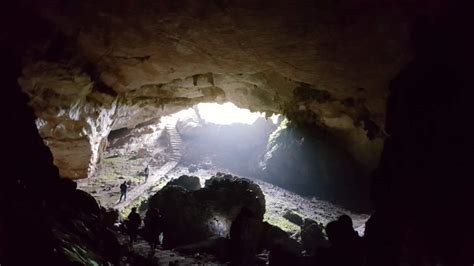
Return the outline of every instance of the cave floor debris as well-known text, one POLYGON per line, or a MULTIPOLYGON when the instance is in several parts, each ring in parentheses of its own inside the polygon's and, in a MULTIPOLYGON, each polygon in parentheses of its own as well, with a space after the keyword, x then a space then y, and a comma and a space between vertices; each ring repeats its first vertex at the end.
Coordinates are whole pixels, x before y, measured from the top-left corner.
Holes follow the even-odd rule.
MULTIPOLYGON (((258 179, 249 178, 258 184, 265 195, 266 203, 266 211, 264 219, 270 223, 279 227, 292 235, 297 234, 300 230, 299 226, 282 217, 287 210, 292 210, 304 218, 309 218, 321 223, 325 224, 343 214, 348 214, 353 220, 355 230, 362 236, 365 228, 365 223, 370 216, 367 214, 352 212, 329 202, 313 198, 303 197, 292 192, 258 179)), ((151 175, 147 183, 137 185, 127 194, 128 200, 118 204, 117 203, 120 194, 118 185, 111 191, 104 191, 92 194, 104 207, 112 207, 121 210, 127 208, 127 205, 132 204, 134 199, 141 197, 147 198, 152 195, 167 183, 169 180, 177 178, 182 175, 194 175, 199 177, 202 185, 204 185, 205 180, 219 172, 229 173, 224 169, 218 169, 214 167, 209 169, 199 169, 191 173, 187 168, 173 161, 167 163, 158 171, 151 175)), ((101 189, 99 187, 94 189, 94 184, 98 186, 102 183, 95 183, 80 187, 88 192, 101 189)))
MULTIPOLYGON (((300 227, 283 218, 284 213, 288 210, 292 210, 304 218, 309 218, 321 223, 326 224, 343 214, 347 214, 353 219, 354 229, 362 236, 365 229, 365 223, 370 216, 369 214, 360 213, 356 213, 326 201, 315 198, 310 198, 304 197, 292 192, 258 179, 246 177, 258 184, 265 196, 266 204, 266 211, 264 219, 270 223, 279 227, 290 234, 294 234, 300 232, 300 227)), ((171 180, 183 175, 193 175, 199 177, 203 186, 205 181, 218 172, 228 173, 234 175, 241 176, 223 169, 212 168, 207 170, 203 169, 199 169, 191 174, 186 166, 179 165, 167 174, 171 180)))
MULTIPOLYGON (((150 247, 148 243, 139 236, 137 240, 131 247, 129 244, 129 240, 128 236, 122 234, 118 234, 118 239, 122 246, 127 247, 129 251, 129 255, 137 256, 145 260, 147 260, 150 265, 161 265, 165 266, 172 265, 204 265, 213 266, 224 265, 228 265, 228 263, 219 263, 216 258, 211 255, 207 254, 196 254, 192 255, 186 254, 181 254, 173 250, 164 250, 159 245, 151 257, 149 256, 150 252, 150 247)), ((125 260, 128 258, 124 258, 125 260)))

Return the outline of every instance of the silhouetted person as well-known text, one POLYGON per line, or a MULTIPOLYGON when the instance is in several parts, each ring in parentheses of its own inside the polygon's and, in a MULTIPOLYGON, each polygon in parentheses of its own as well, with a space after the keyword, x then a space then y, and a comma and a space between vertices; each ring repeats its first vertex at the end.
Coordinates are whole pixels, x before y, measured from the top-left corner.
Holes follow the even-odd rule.
POLYGON ((144 232, 144 236, 145 240, 149 243, 151 249, 150 251, 150 255, 154 254, 154 252, 156 248, 160 241, 159 242, 159 237, 162 231, 162 216, 157 208, 151 208, 147 210, 146 216, 144 221, 145 225, 144 232))
POLYGON ((363 244, 357 233, 353 230, 351 217, 344 215, 335 221, 332 221, 326 225, 326 234, 332 246, 324 250, 320 262, 323 265, 332 265, 336 266, 343 265, 352 265, 354 266, 363 265, 363 244))
POLYGON ((351 218, 350 217, 350 216, 344 214, 344 215, 339 216, 337 221, 338 221, 342 230, 347 231, 348 236, 349 235, 352 234, 354 239, 353 240, 355 239, 356 241, 360 239, 359 235, 358 234, 353 228, 353 223, 351 218))
POLYGON ((260 234, 262 225, 262 221, 258 219, 253 211, 247 207, 243 207, 239 214, 233 222, 230 229, 231 257, 231 265, 254 265, 258 242, 260 238, 260 234))
POLYGON ((132 209, 129 215, 128 214, 127 225, 127 230, 130 237, 130 244, 134 244, 132 243, 135 242, 137 238, 138 230, 141 224, 141 219, 140 215, 136 212, 136 208, 132 208, 132 209))
POLYGON ((126 200, 126 196, 128 187, 126 183, 126 181, 124 181, 120 186, 121 195, 119 201, 120 202, 121 202, 123 198, 124 202, 126 200))
POLYGON ((144 183, 146 183, 148 179, 149 175, 149 166, 147 165, 144 171, 145 178, 144 183))
POLYGON ((115 223, 118 221, 119 215, 118 211, 113 209, 106 209, 103 207, 101 207, 101 220, 102 224, 109 228, 113 228, 115 227, 115 223))

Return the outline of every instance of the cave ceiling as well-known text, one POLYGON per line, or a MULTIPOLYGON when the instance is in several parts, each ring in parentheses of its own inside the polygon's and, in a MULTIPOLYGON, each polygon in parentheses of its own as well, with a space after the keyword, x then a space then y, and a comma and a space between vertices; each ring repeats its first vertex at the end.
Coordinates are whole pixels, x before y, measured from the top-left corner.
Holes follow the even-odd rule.
POLYGON ((383 141, 385 108, 389 82, 413 56, 410 44, 412 13, 408 12, 410 1, 257 1, 116 1, 49 1, 36 4, 32 9, 48 23, 48 36, 31 44, 25 56, 22 75, 19 79, 20 86, 30 96, 30 104, 36 112, 39 132, 53 153, 55 163, 64 177, 83 178, 91 175, 110 131, 125 127, 133 127, 140 123, 175 112, 200 102, 221 102, 230 101, 243 108, 258 111, 292 114, 300 113, 332 134, 368 170, 376 165, 383 141))

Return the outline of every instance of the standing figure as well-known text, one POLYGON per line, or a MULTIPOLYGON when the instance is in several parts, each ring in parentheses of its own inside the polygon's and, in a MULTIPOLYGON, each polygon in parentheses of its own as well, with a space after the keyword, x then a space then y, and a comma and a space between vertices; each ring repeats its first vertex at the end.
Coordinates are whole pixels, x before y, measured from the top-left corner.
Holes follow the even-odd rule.
POLYGON ((145 179, 144 178, 144 183, 146 183, 148 179, 149 175, 149 166, 147 165, 144 171, 145 179))
POLYGON ((126 196, 128 187, 126 183, 126 181, 124 181, 120 186, 121 195, 119 201, 120 203, 122 200, 122 198, 125 202, 126 200, 126 196))
POLYGON ((136 207, 132 208, 127 220, 127 230, 130 237, 130 243, 131 245, 136 241, 138 233, 138 231, 142 221, 140 216, 136 211, 136 207))
POLYGON ((145 238, 146 240, 149 244, 151 249, 150 251, 150 255, 154 254, 156 248, 160 241, 160 235, 162 232, 162 216, 157 208, 151 208, 147 210, 146 216, 144 221, 145 225, 145 238))

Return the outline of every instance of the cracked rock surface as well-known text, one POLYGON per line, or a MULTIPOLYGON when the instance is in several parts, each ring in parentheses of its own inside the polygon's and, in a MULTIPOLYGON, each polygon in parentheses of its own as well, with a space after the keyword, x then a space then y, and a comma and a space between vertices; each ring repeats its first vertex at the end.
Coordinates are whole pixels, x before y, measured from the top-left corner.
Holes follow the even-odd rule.
POLYGON ((243 108, 272 113, 284 113, 296 120, 303 119, 326 129, 337 137, 342 145, 369 170, 376 165, 382 145, 386 98, 389 81, 411 57, 410 38, 412 13, 406 11, 411 1, 401 2, 372 3, 368 1, 300 1, 156 1, 146 1, 132 4, 126 1, 111 5, 106 2, 86 1, 41 3, 33 7, 34 12, 46 20, 49 37, 32 43, 19 81, 37 115, 40 134, 51 150, 62 177, 83 178, 92 175, 103 148, 105 138, 111 130, 134 127, 138 124, 175 112, 200 102, 219 102, 230 101, 243 108))

